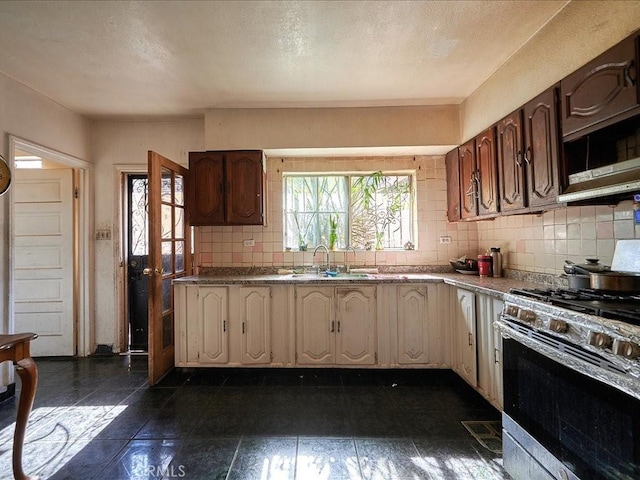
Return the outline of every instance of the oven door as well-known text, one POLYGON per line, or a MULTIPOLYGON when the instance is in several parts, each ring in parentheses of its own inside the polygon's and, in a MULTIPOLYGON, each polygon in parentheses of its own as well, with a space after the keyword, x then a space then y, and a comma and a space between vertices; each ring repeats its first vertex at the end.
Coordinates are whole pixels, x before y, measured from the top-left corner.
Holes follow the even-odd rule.
POLYGON ((563 469, 572 473, 564 478, 576 476, 581 479, 640 479, 640 400, 554 361, 511 338, 505 338, 503 346, 504 394, 504 413, 525 431, 561 463, 563 469))

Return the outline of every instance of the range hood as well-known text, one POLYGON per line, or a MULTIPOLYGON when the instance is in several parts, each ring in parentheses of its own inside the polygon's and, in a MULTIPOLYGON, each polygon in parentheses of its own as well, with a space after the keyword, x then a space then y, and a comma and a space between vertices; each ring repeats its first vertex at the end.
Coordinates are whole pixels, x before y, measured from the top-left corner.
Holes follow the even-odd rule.
POLYGON ((569 176, 569 185, 558 197, 558 203, 565 203, 575 202, 597 198, 614 196, 622 198, 626 194, 632 199, 634 193, 640 193, 640 157, 602 167, 577 173, 569 176))

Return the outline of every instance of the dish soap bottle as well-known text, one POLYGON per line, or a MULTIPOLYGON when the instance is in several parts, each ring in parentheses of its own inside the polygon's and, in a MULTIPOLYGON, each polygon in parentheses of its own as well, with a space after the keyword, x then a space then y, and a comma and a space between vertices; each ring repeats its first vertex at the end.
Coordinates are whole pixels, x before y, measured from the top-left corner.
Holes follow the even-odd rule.
POLYGON ((500 252, 500 248, 496 247, 491 247, 490 251, 490 255, 492 258, 492 263, 493 277, 502 277, 502 253, 500 252))

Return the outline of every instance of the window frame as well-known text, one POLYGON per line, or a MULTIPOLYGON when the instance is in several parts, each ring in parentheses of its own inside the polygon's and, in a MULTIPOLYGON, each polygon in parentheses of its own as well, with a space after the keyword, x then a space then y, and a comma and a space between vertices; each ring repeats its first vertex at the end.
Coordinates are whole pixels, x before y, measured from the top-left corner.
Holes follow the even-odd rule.
MULTIPOLYGON (((407 170, 383 170, 379 169, 370 171, 329 171, 325 172, 317 171, 312 172, 290 171, 282 172, 282 199, 283 203, 281 211, 283 228, 282 236, 283 250, 298 250, 294 246, 286 244, 288 230, 287 215, 287 198, 288 192, 286 179, 292 177, 346 177, 348 193, 347 197, 346 246, 343 248, 336 248, 337 251, 344 251, 351 246, 352 238, 352 196, 350 193, 353 177, 365 177, 380 172, 385 176, 402 176, 409 177, 409 205, 410 219, 408 223, 411 239, 405 241, 412 243, 412 249, 417 249, 418 242, 417 209, 417 173, 415 169, 407 170)), ((396 247, 385 247, 384 250, 391 251, 401 251, 406 249, 403 245, 396 247)), ((359 251, 365 251, 369 249, 359 249, 359 251)), ((375 247, 371 249, 375 252, 375 247)))

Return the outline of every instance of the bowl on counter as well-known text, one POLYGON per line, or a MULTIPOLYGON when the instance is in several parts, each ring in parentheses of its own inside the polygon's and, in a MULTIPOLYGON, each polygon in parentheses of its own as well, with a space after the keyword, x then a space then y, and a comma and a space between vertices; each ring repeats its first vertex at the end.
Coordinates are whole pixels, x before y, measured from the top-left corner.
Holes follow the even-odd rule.
POLYGON ((450 264, 456 272, 466 274, 473 274, 478 275, 478 264, 477 260, 473 259, 466 259, 465 261, 459 260, 450 260, 450 264))

